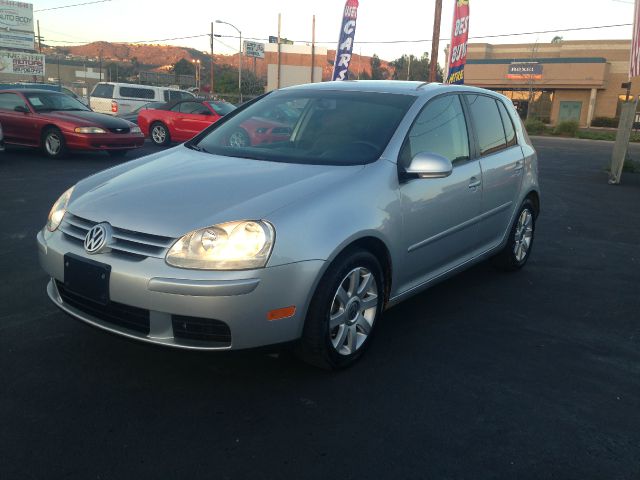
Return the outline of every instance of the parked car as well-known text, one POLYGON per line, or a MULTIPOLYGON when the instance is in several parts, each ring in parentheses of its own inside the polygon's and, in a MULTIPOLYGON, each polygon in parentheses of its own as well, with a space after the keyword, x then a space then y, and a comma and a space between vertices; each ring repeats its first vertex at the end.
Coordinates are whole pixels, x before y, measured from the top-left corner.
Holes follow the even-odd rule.
POLYGON ((124 115, 130 113, 145 104, 151 102, 171 102, 186 99, 195 99, 194 95, 186 91, 173 88, 113 82, 99 82, 94 88, 90 96, 90 106, 94 111, 111 115, 124 115))
POLYGON ((188 140, 236 108, 232 104, 220 101, 182 100, 171 104, 159 109, 141 111, 138 116, 138 123, 142 131, 155 144, 159 146, 166 146, 172 142, 182 142, 188 140))
POLYGON ((130 113, 118 116, 118 117, 126 120, 137 125, 138 123, 138 116, 141 111, 151 109, 165 109, 168 104, 165 102, 149 102, 139 107, 135 110, 130 113))
POLYGON ((124 155, 128 151, 142 146, 145 138, 138 127, 124 120, 93 112, 84 105, 71 97, 55 91, 22 89, 13 91, 0 91, 0 121, 4 129, 5 143, 10 144, 38 147, 42 148, 45 154, 53 158, 61 157, 69 150, 96 150, 105 151, 114 156, 124 155))
POLYGON ((539 205, 536 153, 510 101, 500 94, 473 87, 412 82, 361 81, 312 84, 275 91, 232 112, 185 144, 93 175, 68 189, 54 204, 45 227, 38 235, 40 264, 51 278, 46 291, 55 305, 76 318, 104 330, 149 343, 194 350, 233 350, 290 342, 303 359, 326 368, 342 368, 356 361, 368 347, 383 310, 488 257, 500 268, 514 271, 524 266, 531 254, 539 205), (246 122, 260 122, 264 112, 291 103, 301 107, 301 115, 284 142, 239 146, 229 141, 246 122))
POLYGON ((79 96, 69 88, 56 84, 34 83, 20 82, 18 83, 10 83, 0 84, 0 90, 35 89, 46 90, 60 92, 73 98, 88 106, 88 102, 83 97, 79 96))

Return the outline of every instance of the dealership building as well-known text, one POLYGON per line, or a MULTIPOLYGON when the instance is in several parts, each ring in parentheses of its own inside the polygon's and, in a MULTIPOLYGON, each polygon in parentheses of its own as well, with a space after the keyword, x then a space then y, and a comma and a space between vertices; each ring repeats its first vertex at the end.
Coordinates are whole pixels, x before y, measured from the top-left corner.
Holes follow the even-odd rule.
MULTIPOLYGON (((589 126, 596 117, 619 117, 620 104, 626 98, 626 90, 620 85, 628 80, 631 40, 591 40, 586 41, 563 41, 545 44, 469 44, 467 62, 465 69, 465 84, 477 86, 500 92, 511 99, 523 118, 538 118, 547 123, 554 124, 567 120, 577 120, 581 126, 589 126)), ((640 94, 640 84, 634 84, 631 95, 640 94)))

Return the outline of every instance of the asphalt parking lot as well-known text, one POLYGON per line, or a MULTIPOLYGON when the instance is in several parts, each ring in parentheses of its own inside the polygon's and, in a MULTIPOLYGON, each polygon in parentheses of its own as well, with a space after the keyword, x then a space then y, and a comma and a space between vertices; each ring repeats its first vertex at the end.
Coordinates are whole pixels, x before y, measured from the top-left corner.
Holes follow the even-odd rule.
MULTIPOLYGON (((335 374, 317 370, 287 356, 253 352, 228 355, 180 352, 131 342, 85 326, 58 311, 45 296, 46 277, 37 264, 35 237, 57 195, 86 175, 121 162, 101 154, 82 154, 54 162, 31 150, 9 149, 0 160, 0 479, 254 478, 553 479, 639 479, 640 471, 640 175, 624 174, 622 186, 608 186, 605 173, 613 143, 536 137, 543 193, 542 210, 532 257, 524 270, 515 274, 498 273, 484 263, 388 311, 369 352, 356 367, 335 374)), ((640 148, 633 146, 631 155, 640 160, 640 148)), ((156 150, 147 146, 138 155, 156 150)))

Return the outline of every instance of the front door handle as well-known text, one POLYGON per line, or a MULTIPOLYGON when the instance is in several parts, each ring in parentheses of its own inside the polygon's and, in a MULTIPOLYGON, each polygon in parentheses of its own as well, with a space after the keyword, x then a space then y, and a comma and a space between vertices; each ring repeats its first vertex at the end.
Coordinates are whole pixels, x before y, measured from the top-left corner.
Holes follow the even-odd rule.
POLYGON ((476 189, 480 186, 482 182, 475 177, 470 178, 469 189, 476 189))

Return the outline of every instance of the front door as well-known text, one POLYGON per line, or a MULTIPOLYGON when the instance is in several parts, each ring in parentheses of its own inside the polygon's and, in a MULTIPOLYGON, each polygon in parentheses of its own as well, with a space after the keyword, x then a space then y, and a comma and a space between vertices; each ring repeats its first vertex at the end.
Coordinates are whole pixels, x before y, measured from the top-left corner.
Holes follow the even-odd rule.
POLYGON ((582 102, 578 101, 561 101, 560 104, 558 122, 570 121, 574 121, 579 122, 581 115, 582 102))
POLYGON ((187 101, 179 104, 179 112, 174 124, 177 135, 176 141, 185 141, 192 138, 213 123, 219 116, 211 111, 200 102, 195 102, 187 101))
POLYGON ((417 286, 462 263, 473 255, 477 242, 475 219, 480 215, 482 194, 481 168, 478 159, 471 159, 468 133, 461 101, 458 95, 444 95, 431 100, 418 116, 405 141, 399 157, 399 169, 405 169, 416 154, 423 152, 435 153, 444 156, 452 161, 453 171, 449 177, 437 179, 411 179, 400 185, 401 206, 403 215, 403 240, 405 255, 400 288, 405 291, 417 286))
POLYGON ((33 114, 28 107, 26 102, 23 97, 15 93, 0 93, 0 123, 2 127, 5 141, 9 143, 32 145, 37 145, 39 138, 35 141, 34 137, 40 137, 34 134, 37 126, 33 119, 33 114), (23 107, 29 111, 28 113, 15 111, 15 107, 23 107))

